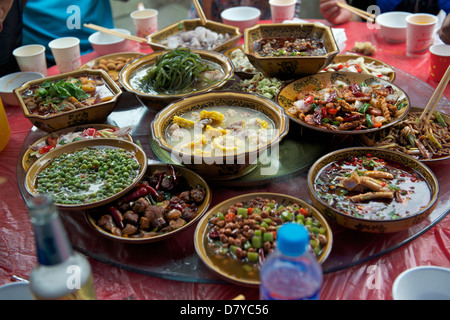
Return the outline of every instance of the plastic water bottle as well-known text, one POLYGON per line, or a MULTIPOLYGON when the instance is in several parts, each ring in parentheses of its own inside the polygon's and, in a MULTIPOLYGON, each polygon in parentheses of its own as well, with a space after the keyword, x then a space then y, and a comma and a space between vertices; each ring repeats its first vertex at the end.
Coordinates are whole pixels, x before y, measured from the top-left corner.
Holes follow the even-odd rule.
POLYGON ((267 257, 260 270, 260 300, 317 300, 319 298, 323 277, 322 269, 315 256, 309 248, 309 234, 305 227, 299 224, 293 223, 289 223, 282 226, 277 233, 277 245, 273 252, 267 257))

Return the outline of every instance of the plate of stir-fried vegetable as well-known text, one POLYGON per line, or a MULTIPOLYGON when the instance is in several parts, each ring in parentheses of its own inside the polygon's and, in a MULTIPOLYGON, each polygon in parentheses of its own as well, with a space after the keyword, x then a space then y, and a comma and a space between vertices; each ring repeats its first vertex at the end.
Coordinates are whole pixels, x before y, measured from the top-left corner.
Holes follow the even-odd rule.
POLYGON ((277 101, 286 111, 291 120, 311 129, 336 134, 361 134, 380 130, 393 125, 405 117, 410 107, 409 97, 401 88, 389 82, 376 77, 363 74, 346 72, 327 72, 305 77, 290 83, 283 88, 278 95, 277 101))

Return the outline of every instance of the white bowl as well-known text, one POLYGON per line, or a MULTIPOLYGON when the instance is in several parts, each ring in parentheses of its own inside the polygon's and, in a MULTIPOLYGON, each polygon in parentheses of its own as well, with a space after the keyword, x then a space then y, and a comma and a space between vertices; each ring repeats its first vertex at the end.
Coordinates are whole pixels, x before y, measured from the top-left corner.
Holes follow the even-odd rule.
MULTIPOLYGON (((108 34, 98 31, 89 36, 88 40, 95 51, 101 56, 114 53, 121 52, 126 52, 129 44, 129 40, 119 37, 108 34)), ((131 35, 131 32, 125 29, 117 28, 111 29, 111 30, 122 33, 126 35, 131 35)))
POLYGON ((379 27, 379 35, 384 38, 389 42, 400 43, 406 41, 406 26, 407 28, 406 17, 412 14, 408 12, 396 11, 381 14, 376 17, 376 22, 379 27))
POLYGON ((221 16, 223 23, 234 26, 239 28, 240 32, 243 33, 245 29, 253 26, 257 24, 261 15, 261 11, 257 8, 245 6, 240 6, 236 7, 230 8, 221 12, 221 16))
POLYGON ((0 80, 0 95, 3 105, 18 105, 20 104, 13 90, 19 87, 24 83, 28 81, 44 78, 45 77, 43 74, 36 72, 17 72, 13 73, 3 76, 0 80))
POLYGON ((1 286, 0 287, 0 300, 34 300, 29 288, 29 283, 27 282, 14 282, 12 283, 5 284, 1 286))
POLYGON ((401 273, 394 282, 392 290, 393 300, 450 300, 450 269, 441 267, 431 266, 422 266, 409 269, 401 273))

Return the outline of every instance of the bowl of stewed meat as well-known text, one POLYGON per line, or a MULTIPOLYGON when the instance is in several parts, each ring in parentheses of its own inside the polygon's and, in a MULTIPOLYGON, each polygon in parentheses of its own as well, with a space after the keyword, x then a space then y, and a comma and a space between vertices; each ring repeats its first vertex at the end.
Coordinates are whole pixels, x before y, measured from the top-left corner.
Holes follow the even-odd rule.
POLYGON ((248 93, 222 90, 197 94, 175 101, 159 112, 151 123, 152 137, 157 146, 169 155, 174 162, 194 170, 208 180, 232 180, 243 176, 257 168, 258 163, 271 164, 271 158, 277 163, 279 157, 273 159, 271 151, 287 134, 289 127, 289 122, 284 110, 273 101, 264 97, 248 93))
POLYGON ((105 71, 101 70, 78 70, 62 74, 48 77, 41 79, 29 81, 25 83, 14 91, 20 103, 24 116, 30 120, 37 128, 47 132, 51 132, 73 126, 90 123, 101 123, 105 121, 108 116, 113 110, 122 92, 118 85, 111 79, 105 71))
POLYGON ((407 229, 422 222, 430 215, 436 204, 439 192, 439 186, 436 178, 432 171, 421 162, 411 157, 396 151, 378 148, 362 147, 354 147, 339 150, 328 154, 317 160, 310 169, 307 180, 309 193, 313 204, 330 220, 344 227, 362 232, 373 233, 391 233, 407 229))
POLYGON ((244 51, 251 63, 260 71, 269 77, 273 77, 284 80, 292 80, 305 75, 315 74, 331 63, 339 51, 331 29, 324 25, 312 23, 280 23, 278 24, 260 24, 245 30, 244 51))
POLYGON ((105 206, 95 208, 86 212, 86 217, 90 225, 103 236, 115 241, 134 244, 156 242, 172 237, 193 225, 200 219, 209 207, 212 195, 209 187, 206 181, 193 171, 178 165, 162 164, 148 164, 147 170, 141 180, 124 196, 105 206))
POLYGON ((275 193, 248 193, 226 200, 209 210, 197 225, 195 233, 195 249, 202 261, 215 273, 220 277, 230 282, 251 287, 258 286, 260 282, 259 275, 260 267, 275 248, 277 231, 284 223, 297 223, 305 226, 308 231, 310 238, 308 249, 312 251, 320 263, 324 262, 331 251, 333 240, 332 232, 326 220, 317 209, 305 201, 292 196, 275 193))

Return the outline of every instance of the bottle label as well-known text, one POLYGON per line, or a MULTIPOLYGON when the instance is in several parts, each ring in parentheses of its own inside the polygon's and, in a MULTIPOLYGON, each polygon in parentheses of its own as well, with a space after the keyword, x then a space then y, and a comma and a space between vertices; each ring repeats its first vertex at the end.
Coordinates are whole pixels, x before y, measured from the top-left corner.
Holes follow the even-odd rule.
POLYGON ((286 296, 281 293, 268 291, 270 290, 262 285, 260 288, 260 299, 263 300, 318 300, 319 298, 320 292, 320 288, 313 294, 310 296, 306 297, 302 297, 286 296))

